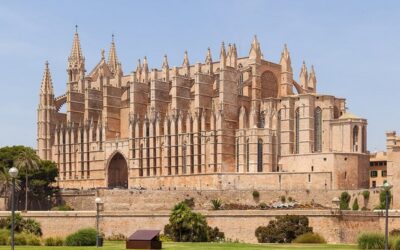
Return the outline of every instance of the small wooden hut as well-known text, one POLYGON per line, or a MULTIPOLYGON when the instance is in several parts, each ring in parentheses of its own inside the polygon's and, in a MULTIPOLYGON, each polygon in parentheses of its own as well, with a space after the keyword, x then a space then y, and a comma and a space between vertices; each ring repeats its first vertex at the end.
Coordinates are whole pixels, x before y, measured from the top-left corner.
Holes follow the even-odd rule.
POLYGON ((127 238, 126 243, 126 249, 162 249, 162 243, 159 238, 160 230, 139 230, 127 238))

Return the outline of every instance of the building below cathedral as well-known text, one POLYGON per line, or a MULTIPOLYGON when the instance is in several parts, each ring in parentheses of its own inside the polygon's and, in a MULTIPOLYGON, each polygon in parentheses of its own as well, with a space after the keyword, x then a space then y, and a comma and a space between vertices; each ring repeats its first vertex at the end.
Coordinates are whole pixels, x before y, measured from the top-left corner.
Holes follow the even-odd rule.
POLYGON ((97 65, 87 74, 79 37, 76 31, 67 68, 67 88, 64 95, 55 98, 48 63, 46 64, 40 92, 40 100, 38 108, 38 154, 41 158, 55 161, 59 169, 58 182, 61 188, 90 188, 103 187, 163 189, 326 189, 346 189, 367 188, 369 184, 368 174, 369 156, 366 146, 367 140, 367 120, 346 112, 345 99, 317 93, 317 81, 313 66, 309 72, 304 62, 298 79, 294 79, 289 51, 285 44, 279 63, 270 62, 263 57, 257 37, 252 41, 248 57, 238 57, 235 44, 226 46, 222 44, 218 58, 214 61, 209 48, 203 63, 190 64, 188 53, 184 53, 182 66, 170 68, 165 55, 161 69, 149 69, 146 56, 132 73, 124 74, 116 52, 116 47, 113 36, 107 61, 103 51, 97 65), (60 112, 62 105, 66 105, 66 113, 60 112))

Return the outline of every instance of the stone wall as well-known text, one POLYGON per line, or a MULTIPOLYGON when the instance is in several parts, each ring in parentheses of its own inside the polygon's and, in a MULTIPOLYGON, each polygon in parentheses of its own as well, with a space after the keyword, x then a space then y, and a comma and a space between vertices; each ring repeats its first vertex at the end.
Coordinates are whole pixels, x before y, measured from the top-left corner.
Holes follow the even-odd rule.
MULTIPOLYGON (((339 197, 344 190, 259 190, 260 198, 256 201, 252 195, 253 189, 243 190, 146 190, 115 190, 80 191, 72 192, 63 192, 61 198, 76 210, 93 210, 95 207, 94 201, 96 194, 103 199, 105 211, 158 211, 169 210, 177 203, 186 199, 193 198, 195 203, 195 209, 211 209, 211 200, 216 199, 221 199, 223 203, 231 203, 251 205, 256 205, 262 202, 268 203, 276 201, 280 201, 280 197, 285 196, 287 200, 290 197, 300 203, 305 204, 309 204, 316 203, 328 208, 333 206, 332 201, 333 197, 339 197)), ((360 209, 364 206, 372 210, 379 202, 379 189, 370 189, 370 197, 368 201, 364 201, 362 194, 363 190, 347 190, 352 198, 350 202, 350 208, 357 197, 360 209)))
MULTIPOLYGON (((235 240, 246 242, 256 242, 256 238, 254 234, 256 228, 261 225, 267 225, 268 221, 279 215, 291 214, 304 215, 308 217, 315 232, 322 234, 329 243, 355 243, 357 235, 361 232, 370 231, 378 231, 383 232, 385 223, 383 213, 379 212, 355 212, 349 211, 341 213, 335 210, 273 210, 269 211, 253 210, 242 211, 234 210, 228 211, 224 210, 218 211, 201 210, 200 212, 205 215, 210 226, 216 226, 225 233, 226 237, 235 240)), ((168 222, 169 215, 169 211, 147 212, 106 212, 101 212, 100 223, 100 230, 105 233, 106 237, 115 234, 121 233, 127 236, 139 229, 157 229, 162 230, 168 222)), ((26 218, 32 218, 40 222, 43 232, 43 237, 58 236, 64 237, 69 234, 81 228, 88 227, 95 227, 95 221, 96 215, 94 211, 84 211, 56 212, 52 211, 50 212, 35 212, 21 213, 26 218)), ((390 215, 389 226, 389 230, 400 227, 400 211, 392 211, 390 215)), ((9 215, 9 212, 0 212, 0 218, 9 215)))

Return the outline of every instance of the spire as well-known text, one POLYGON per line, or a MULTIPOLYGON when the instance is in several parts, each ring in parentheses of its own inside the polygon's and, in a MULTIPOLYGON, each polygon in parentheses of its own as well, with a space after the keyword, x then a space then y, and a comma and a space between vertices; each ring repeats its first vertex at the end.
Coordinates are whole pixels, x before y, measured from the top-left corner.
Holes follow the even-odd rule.
POLYGON ((223 41, 221 45, 220 58, 220 69, 225 68, 226 64, 226 53, 224 43, 223 41))
POLYGON ((70 54, 69 59, 70 64, 74 62, 77 66, 78 65, 84 60, 84 58, 82 54, 82 49, 81 49, 79 37, 77 29, 78 27, 76 24, 75 28, 76 28, 74 36, 72 49, 70 54))
POLYGON ((184 56, 184 60, 182 66, 184 71, 184 75, 187 76, 191 75, 190 74, 190 66, 189 62, 188 55, 187 51, 185 51, 184 56))
POLYGON ((308 82, 309 88, 312 88, 315 93, 316 89, 316 84, 317 82, 315 72, 313 64, 311 67, 311 71, 309 75, 308 82))
POLYGON ((231 61, 232 57, 231 59, 232 53, 232 46, 229 42, 227 49, 227 66, 232 66, 232 59, 231 61))
POLYGON ((213 71, 212 57, 210 48, 208 48, 207 54, 205 59, 206 69, 207 73, 211 74, 213 71))
POLYGON ((307 68, 304 60, 303 62, 300 74, 300 85, 301 85, 303 89, 307 90, 308 88, 308 75, 307 68))
POLYGON ((148 72, 149 70, 148 66, 147 57, 145 56, 143 60, 143 70, 142 68, 143 72, 148 72))
POLYGON ((281 56, 280 63, 282 67, 282 71, 285 72, 292 72, 291 61, 290 54, 287 47, 287 43, 286 45, 285 43, 283 53, 282 51, 281 56))
POLYGON ((210 48, 208 46, 207 54, 205 59, 205 63, 207 64, 211 64, 212 62, 212 57, 210 48))
POLYGON ((54 94, 53 92, 53 88, 51 76, 49 68, 49 64, 47 60, 45 63, 45 68, 41 85, 41 93, 44 94, 54 94))
POLYGON ((255 35, 252 43, 251 46, 249 54, 249 58, 252 59, 256 59, 254 60, 259 61, 261 58, 261 52, 260 45, 258 41, 257 36, 255 35))
POLYGON ((116 72, 118 65, 118 58, 116 52, 116 48, 114 40, 114 34, 112 34, 112 38, 111 47, 109 53, 108 62, 110 69, 112 73, 116 73, 116 72))
POLYGON ((142 65, 140 59, 138 59, 138 64, 136 70, 136 78, 138 82, 140 79, 140 78, 142 71, 142 65))
POLYGON ((185 50, 184 54, 184 58, 182 66, 184 67, 188 67, 190 64, 189 63, 188 54, 186 50, 185 50))
POLYGON ((231 60, 231 66, 236 68, 237 66, 237 58, 238 58, 236 46, 234 43, 232 47, 231 60))
POLYGON ((168 82, 169 80, 169 67, 167 55, 164 55, 164 57, 162 67, 163 78, 165 82, 168 82))
POLYGON ((164 57, 162 67, 164 69, 169 69, 169 67, 167 55, 164 55, 164 57))
POLYGON ((148 69, 147 57, 145 56, 143 60, 143 66, 142 70, 141 79, 142 82, 146 82, 147 84, 148 79, 149 67, 148 69))

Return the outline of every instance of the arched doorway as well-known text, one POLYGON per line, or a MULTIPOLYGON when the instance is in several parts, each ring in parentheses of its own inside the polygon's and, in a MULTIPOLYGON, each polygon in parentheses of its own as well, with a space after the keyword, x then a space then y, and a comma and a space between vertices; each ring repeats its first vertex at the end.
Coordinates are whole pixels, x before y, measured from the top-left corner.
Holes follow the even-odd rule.
POLYGON ((125 159, 121 153, 116 153, 112 158, 109 163, 108 168, 108 187, 111 188, 128 188, 128 172, 127 163, 125 159))

